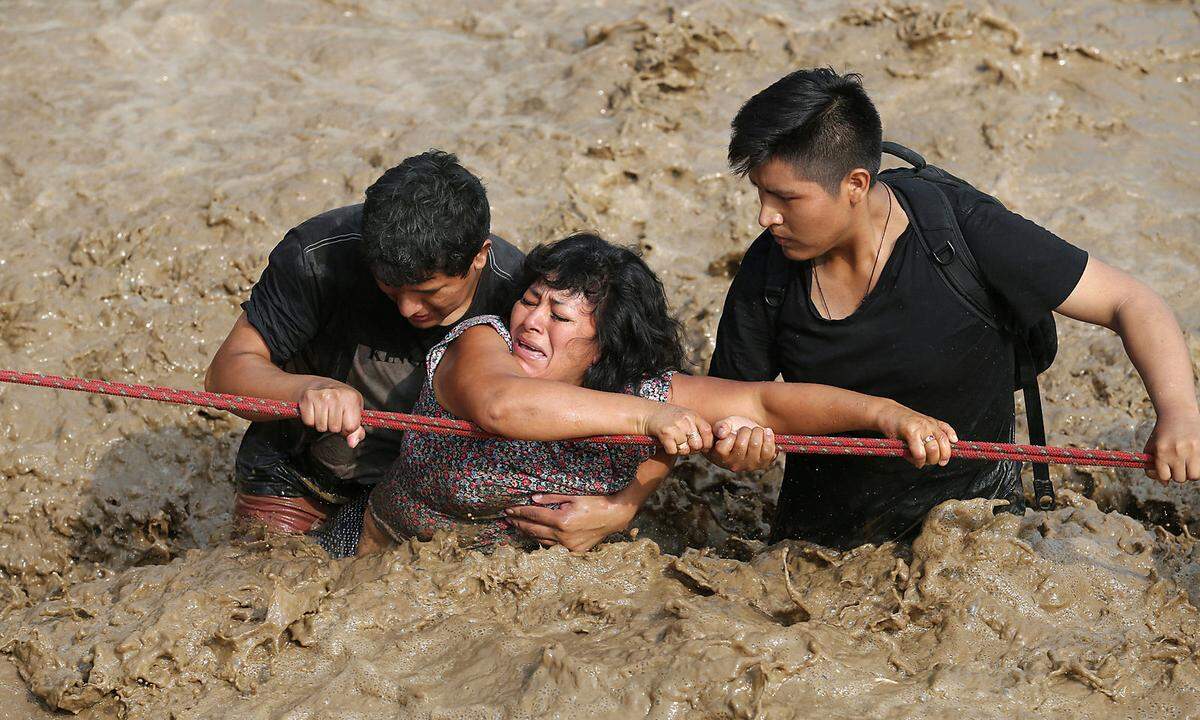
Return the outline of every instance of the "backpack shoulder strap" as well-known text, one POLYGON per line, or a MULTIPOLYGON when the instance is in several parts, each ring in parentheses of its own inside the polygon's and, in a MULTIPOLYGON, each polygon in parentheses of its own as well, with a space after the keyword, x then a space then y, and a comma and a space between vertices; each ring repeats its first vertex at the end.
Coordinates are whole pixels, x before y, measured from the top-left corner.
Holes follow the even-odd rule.
POLYGON ((893 171, 882 178, 896 191, 897 197, 910 220, 916 224, 918 237, 929 257, 952 290, 987 324, 998 329, 1005 329, 1006 324, 984 281, 981 270, 963 235, 948 199, 937 185, 937 181, 922 177, 922 167, 915 171, 893 171))
MULTIPOLYGON (((938 185, 957 181, 939 169, 928 166, 919 154, 895 143, 884 142, 885 151, 910 163, 914 168, 888 171, 884 178, 894 190, 910 220, 916 224, 917 235, 942 278, 976 315, 987 324, 1010 334, 1014 337, 1017 372, 1025 403, 1031 444, 1043 445, 1047 442, 1036 371, 1025 333, 1014 332, 1010 323, 1006 323, 987 289, 982 273, 963 235, 948 199, 938 185)), ((1040 510, 1053 509, 1055 502, 1055 495, 1047 464, 1033 463, 1033 484, 1035 501, 1040 510)))

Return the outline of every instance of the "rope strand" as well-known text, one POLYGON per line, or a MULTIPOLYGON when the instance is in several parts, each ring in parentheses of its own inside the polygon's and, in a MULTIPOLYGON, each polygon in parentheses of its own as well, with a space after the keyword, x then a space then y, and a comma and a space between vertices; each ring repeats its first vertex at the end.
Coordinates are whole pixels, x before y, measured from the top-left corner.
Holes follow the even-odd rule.
MULTIPOLYGON (((0 369, 0 382, 26 385, 232 411, 248 411, 270 415, 283 419, 300 417, 299 404, 253 397, 24 372, 0 369)), ((1146 469, 1152 467, 1152 458, 1147 454, 1119 451, 968 441, 960 441, 952 445, 954 459, 1008 460, 1064 465, 1146 469)), ((831 436, 776 435, 776 446, 780 451, 800 454, 883 457, 902 457, 907 455, 907 445, 901 440, 831 436)), ((497 437, 468 422, 401 413, 363 410, 361 422, 364 426, 478 438, 497 437)), ((657 440, 641 435, 604 435, 576 439, 572 442, 614 444, 655 445, 657 440)))

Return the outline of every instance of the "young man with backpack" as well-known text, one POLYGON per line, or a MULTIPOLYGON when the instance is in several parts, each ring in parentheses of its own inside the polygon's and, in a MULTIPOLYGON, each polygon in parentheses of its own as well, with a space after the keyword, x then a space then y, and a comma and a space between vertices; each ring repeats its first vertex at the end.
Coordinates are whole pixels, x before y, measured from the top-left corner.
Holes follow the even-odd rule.
MULTIPOLYGON (((1014 386, 1025 390, 1033 442, 1044 442, 1035 376, 1051 362, 1056 347, 1052 311, 1117 331, 1154 404, 1159 419, 1145 450, 1156 456, 1152 476, 1164 482, 1200 479, 1200 420, 1190 358, 1178 324, 1166 303, 1145 285, 1003 207, 997 200, 925 162, 915 153, 883 141, 879 115, 856 76, 816 69, 793 72, 748 100, 733 121, 729 153, 730 165, 758 188, 762 234, 748 250, 728 294, 720 324, 710 374, 733 379, 823 383, 890 398, 950 423, 965 440, 1012 441, 1014 424, 1014 386), (883 150, 907 160, 914 168, 879 172, 883 150)), ((920 470, 898 460, 790 455, 771 539, 798 538, 842 548, 912 535, 930 509, 946 499, 1000 498, 1013 513, 1025 509, 1017 463, 960 460, 946 465, 950 448, 930 443, 928 468, 920 470)), ((717 461, 736 470, 762 467, 776 454, 769 434, 745 431, 717 447, 717 461)), ((1047 472, 1036 467, 1035 496, 1043 508, 1054 502, 1047 472)))

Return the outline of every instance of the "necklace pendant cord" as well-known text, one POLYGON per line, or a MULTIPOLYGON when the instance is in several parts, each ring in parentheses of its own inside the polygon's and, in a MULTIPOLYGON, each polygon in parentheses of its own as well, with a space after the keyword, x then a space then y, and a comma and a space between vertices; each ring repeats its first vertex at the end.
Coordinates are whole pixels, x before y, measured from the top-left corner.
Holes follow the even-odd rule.
MULTIPOLYGON (((884 225, 880 235, 878 246, 864 292, 855 309, 856 310, 864 304, 870 292, 889 224, 893 206, 892 190, 886 184, 881 182, 888 194, 889 203, 884 225)), ((825 310, 825 319, 833 319, 828 303, 820 283, 816 263, 812 268, 812 275, 820 298, 825 310)))

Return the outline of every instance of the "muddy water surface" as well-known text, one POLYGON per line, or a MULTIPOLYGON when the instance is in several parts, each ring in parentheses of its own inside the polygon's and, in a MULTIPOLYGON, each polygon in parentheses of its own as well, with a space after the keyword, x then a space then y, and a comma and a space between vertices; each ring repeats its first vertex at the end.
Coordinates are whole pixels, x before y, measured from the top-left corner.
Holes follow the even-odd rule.
MULTIPOLYGON (((886 137, 910 145, 1098 256, 1129 269, 1161 292, 1176 310, 1200 360, 1200 180, 1200 20, 1195 3, 1097 1, 854 5, 825 2, 437 3, 336 2, 4 3, 0 13, 0 366, 194 388, 279 236, 308 215, 353 201, 384 168, 430 146, 451 149, 488 182, 497 232, 526 247, 584 227, 641 247, 669 288, 698 368, 706 361, 729 272, 754 234, 755 196, 723 167, 728 122, 742 100, 790 68, 823 64, 860 71, 884 118, 886 137)), ((636 717, 1197 716, 1199 550, 1181 531, 1200 525, 1197 488, 1161 487, 1131 473, 1065 470, 1058 479, 1079 492, 1053 513, 993 518, 985 502, 941 506, 913 547, 865 547, 841 556, 797 544, 762 548, 779 472, 739 479, 692 464, 678 470, 641 520, 641 538, 576 557, 563 552, 471 554, 446 537, 362 561, 333 563, 302 540, 227 541, 230 467, 242 421, 217 413, 23 388, 0 388, 0 645, 13 661, 0 675, 14 718, 55 708, 97 717, 636 717)), ((1153 422, 1143 388, 1110 332, 1064 323, 1061 353, 1045 382, 1053 443, 1136 448, 1153 422)))

